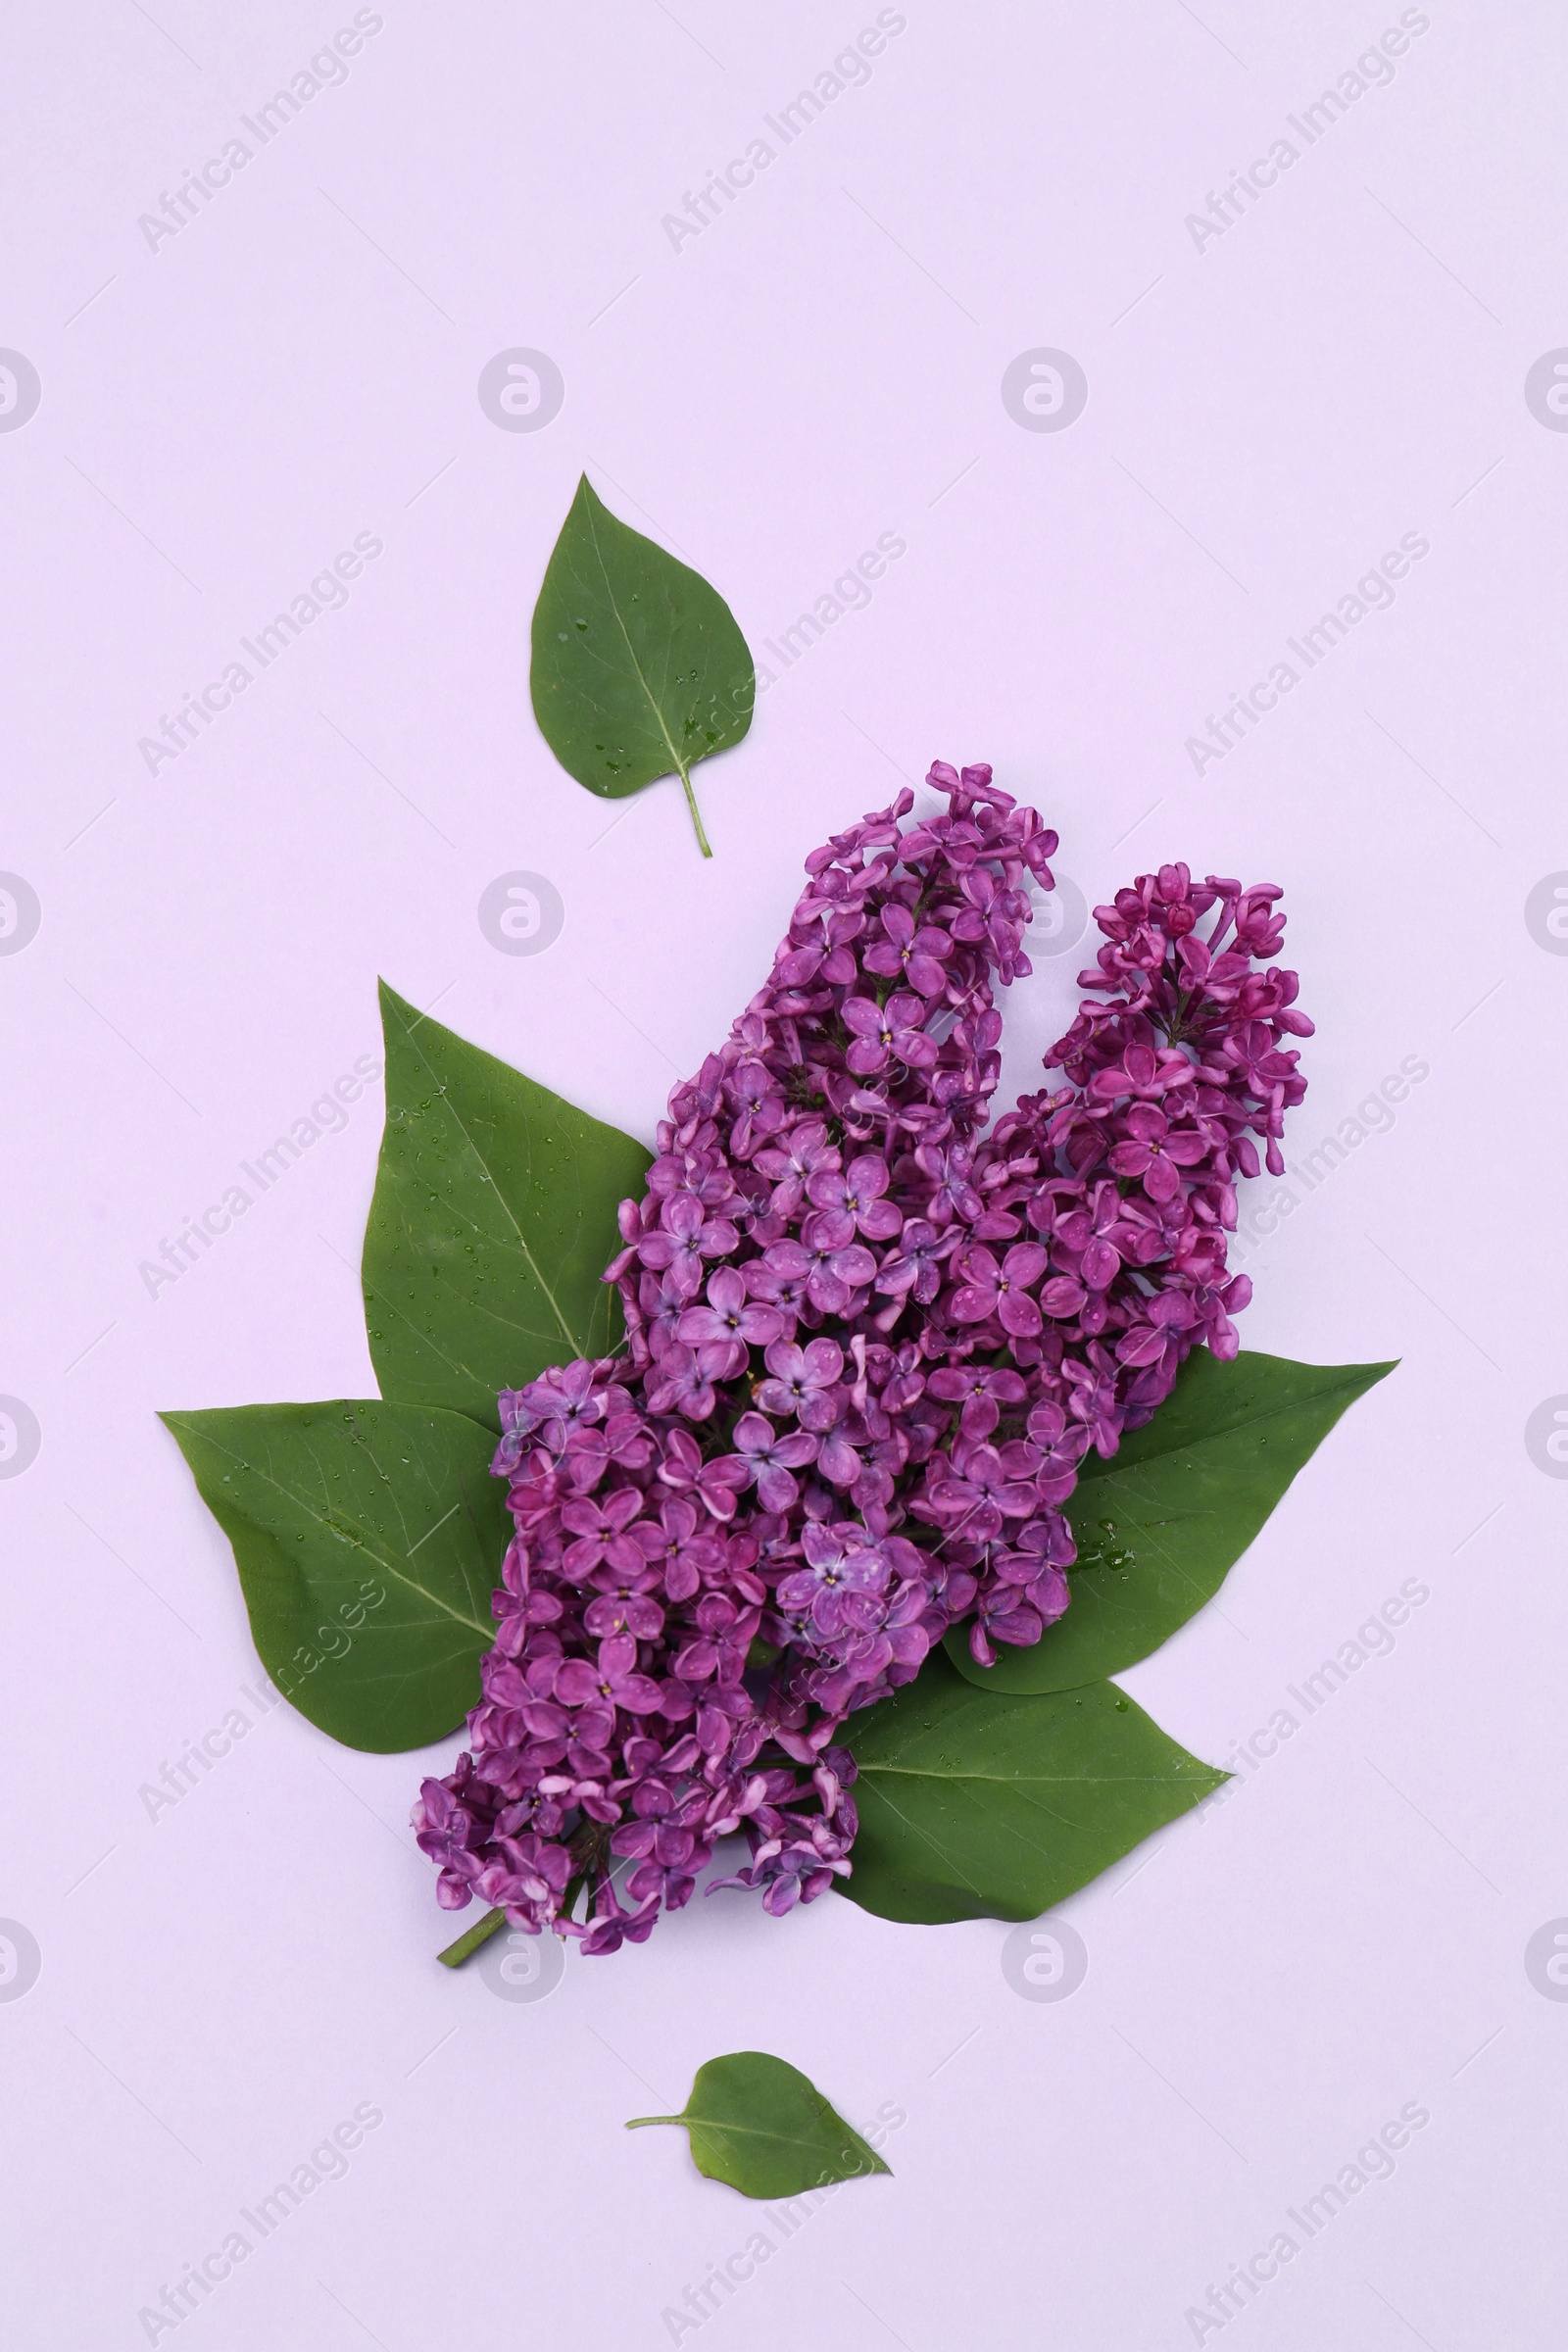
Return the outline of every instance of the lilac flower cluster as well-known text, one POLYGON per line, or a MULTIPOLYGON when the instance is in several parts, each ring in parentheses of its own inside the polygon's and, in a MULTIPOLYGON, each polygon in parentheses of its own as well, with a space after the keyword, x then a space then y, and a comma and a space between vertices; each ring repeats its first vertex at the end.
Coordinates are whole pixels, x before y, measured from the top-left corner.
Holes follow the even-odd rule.
MULTIPOLYGON (((1238 1352, 1233 1316, 1250 1299, 1250 1278, 1226 1276, 1226 1235, 1237 1223, 1236 1178, 1259 1173, 1258 1136, 1272 1173, 1281 1174, 1283 1116, 1306 1092, 1289 1037, 1311 1035, 1312 1023, 1296 1009, 1297 974, 1253 963, 1278 952, 1284 929, 1277 885, 1250 888, 1212 875, 1196 887, 1184 863, 1145 876, 1095 914, 1107 942, 1079 985, 1100 994, 1047 1056, 1069 1083, 1027 1099, 998 1122, 977 1158, 977 1175, 999 1206, 1018 1211, 1037 1241, 1016 1244, 1001 1261, 978 1248, 956 1262, 969 1287, 949 1302, 960 1322, 983 1314, 981 1348, 1018 1329, 1008 1318, 1007 1279, 1037 1296, 1048 1326, 1010 1339, 1012 1360, 1028 1370, 1037 1410, 1065 1415, 1069 1446, 1112 1454, 1124 1430, 1142 1425, 1169 1393, 1182 1359, 1200 1343, 1223 1359, 1238 1352), (1206 939, 1196 927, 1213 912, 1206 939)), ((983 1628, 975 1629, 974 1654, 986 1658, 983 1628)))
POLYGON ((622 1250, 609 1270, 625 1307, 627 1353, 552 1372, 503 1399, 499 1454, 515 1524, 468 1752, 445 1781, 426 1781, 414 1821, 451 1909, 481 1895, 520 1927, 580 1936, 585 1952, 610 1951, 687 1901, 719 1838, 744 1828, 752 1861, 736 1878, 780 1913, 847 1874, 856 1822, 844 1718, 912 1679, 932 1644, 965 1619, 976 1657, 1034 1640, 1066 1607, 1074 1542, 1063 1510, 1084 1452, 1151 1414, 1194 1344, 1232 1353, 1247 1283, 1223 1278, 1236 1174, 1255 1172, 1254 1131, 1275 1157, 1282 1110, 1297 1100, 1295 975, 1251 968, 1278 946, 1277 895, 1165 867, 1097 913, 1108 943, 1087 984, 1103 994, 1055 1050, 1069 1084, 1025 1102, 980 1140, 1000 1067, 994 987, 1026 972, 1027 878, 1049 889, 1056 836, 992 785, 989 768, 931 769, 947 811, 906 828, 910 794, 819 850, 767 983, 695 1080, 674 1091, 644 1200, 621 1205, 622 1250), (616 1857, 632 1861, 621 1901, 611 1876, 616 1857), (1218 906, 1206 944, 1193 927, 1218 906))

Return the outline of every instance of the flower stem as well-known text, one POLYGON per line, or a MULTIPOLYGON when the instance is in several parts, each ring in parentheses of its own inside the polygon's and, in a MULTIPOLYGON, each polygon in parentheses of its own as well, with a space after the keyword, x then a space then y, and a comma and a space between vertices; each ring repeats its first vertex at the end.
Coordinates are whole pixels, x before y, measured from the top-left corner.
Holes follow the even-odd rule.
POLYGON ((705 858, 710 858, 713 854, 705 832, 701 815, 691 782, 689 768, 683 762, 678 770, 693 820, 700 849, 705 858))
POLYGON ((494 1907, 471 1928, 437 1956, 441 1963, 452 1968, 459 1967, 507 1922, 505 1907, 494 1907))

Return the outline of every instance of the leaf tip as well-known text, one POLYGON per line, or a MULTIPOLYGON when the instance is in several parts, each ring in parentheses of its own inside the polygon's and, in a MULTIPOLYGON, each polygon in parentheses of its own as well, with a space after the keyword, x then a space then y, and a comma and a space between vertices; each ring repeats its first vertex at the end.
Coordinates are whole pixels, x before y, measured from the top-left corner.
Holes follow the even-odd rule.
POLYGON ((844 2169, 837 2174, 824 2170, 819 2174, 816 2185, 820 2186, 877 2175, 892 2177, 892 2168, 878 2152, 857 2136, 857 2146, 841 2148, 838 2160, 844 2169))
POLYGON ((377 983, 378 1002, 384 1026, 389 1015, 394 1013, 404 1020, 405 1028, 411 1024, 406 1016, 419 1017, 416 1007, 399 994, 383 976, 378 976, 377 983))

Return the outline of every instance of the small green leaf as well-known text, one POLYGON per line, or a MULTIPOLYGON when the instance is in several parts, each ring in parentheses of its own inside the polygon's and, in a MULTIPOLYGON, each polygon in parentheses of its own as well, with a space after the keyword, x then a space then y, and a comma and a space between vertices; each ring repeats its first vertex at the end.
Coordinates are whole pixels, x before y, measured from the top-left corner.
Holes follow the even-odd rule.
POLYGON ((741 741, 751 725, 755 696, 754 659, 726 603, 702 576, 610 513, 583 475, 548 565, 532 621, 531 694, 537 722, 556 756, 577 781, 602 797, 625 797, 661 776, 679 773, 704 856, 710 855, 689 777, 695 762, 741 741))
POLYGON ((656 2124, 683 2124, 688 2128, 692 2157, 699 2171, 756 2199, 789 2197, 808 2188, 892 2170, 841 2117, 802 2072, 768 2053, 747 2051, 718 2058, 700 2066, 685 2110, 677 2116, 632 2118, 626 2129, 656 2124))
POLYGON ((564 1360, 612 1352, 622 1330, 618 1296, 601 1277, 617 1245, 615 1211, 622 1198, 641 1196, 650 1156, 643 1148, 416 1011, 382 982, 380 991, 386 1053, 386 1125, 366 1238, 362 1272, 370 1355, 384 1396, 451 1407, 498 1431, 497 1395, 564 1360))
POLYGON ((256 1647, 270 1678, 312 1723, 348 1746, 384 1753, 425 1745, 456 1729, 480 1695, 478 1665, 496 1637, 490 1602, 511 1532, 503 1485, 488 1474, 495 1436, 463 1415, 414 1404, 341 1400, 164 1414, 205 1500, 233 1545, 256 1647))
POLYGON ((1042 1697, 976 1691, 937 1651, 911 1685, 854 1719, 845 1732, 859 1770, 854 1792, 860 1820, 850 1876, 838 1889, 882 1918, 924 1925, 985 1916, 1028 1921, 1054 1907, 1227 1779, 1181 1748, 1113 1685, 1102 1683, 1042 1697))
POLYGON ((1251 1352, 1223 1363, 1201 1348, 1187 1358, 1168 1400, 1105 1461, 1091 1453, 1067 1509, 1078 1546, 1079 1565, 1068 1574, 1072 1598, 1066 1613, 1032 1647, 1003 1650, 990 1670, 973 1662, 965 1626, 947 1637, 947 1652, 964 1679, 987 1690, 1045 1693, 1100 1681, 1146 1657, 1211 1598, 1300 1469, 1350 1403, 1395 1368, 1392 1363, 1321 1367, 1251 1352))

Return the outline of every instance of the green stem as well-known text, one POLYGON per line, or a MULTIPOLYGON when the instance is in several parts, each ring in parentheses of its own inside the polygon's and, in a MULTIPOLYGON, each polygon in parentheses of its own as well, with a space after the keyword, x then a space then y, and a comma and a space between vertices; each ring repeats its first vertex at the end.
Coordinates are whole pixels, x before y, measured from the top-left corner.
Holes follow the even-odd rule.
POLYGON ((438 1955, 439 1962, 451 1968, 462 1966, 485 1941, 506 1924, 505 1907, 496 1907, 487 1912, 477 1923, 438 1955))
POLYGON ((705 858, 710 858, 713 854, 705 832, 701 815, 691 783, 689 769, 684 763, 678 769, 683 788, 691 813, 701 851, 705 858))
POLYGON ((661 2116, 631 2119, 627 2122, 624 2128, 631 2129, 652 2125, 680 2124, 687 2120, 683 2115, 664 2117, 661 2116))

